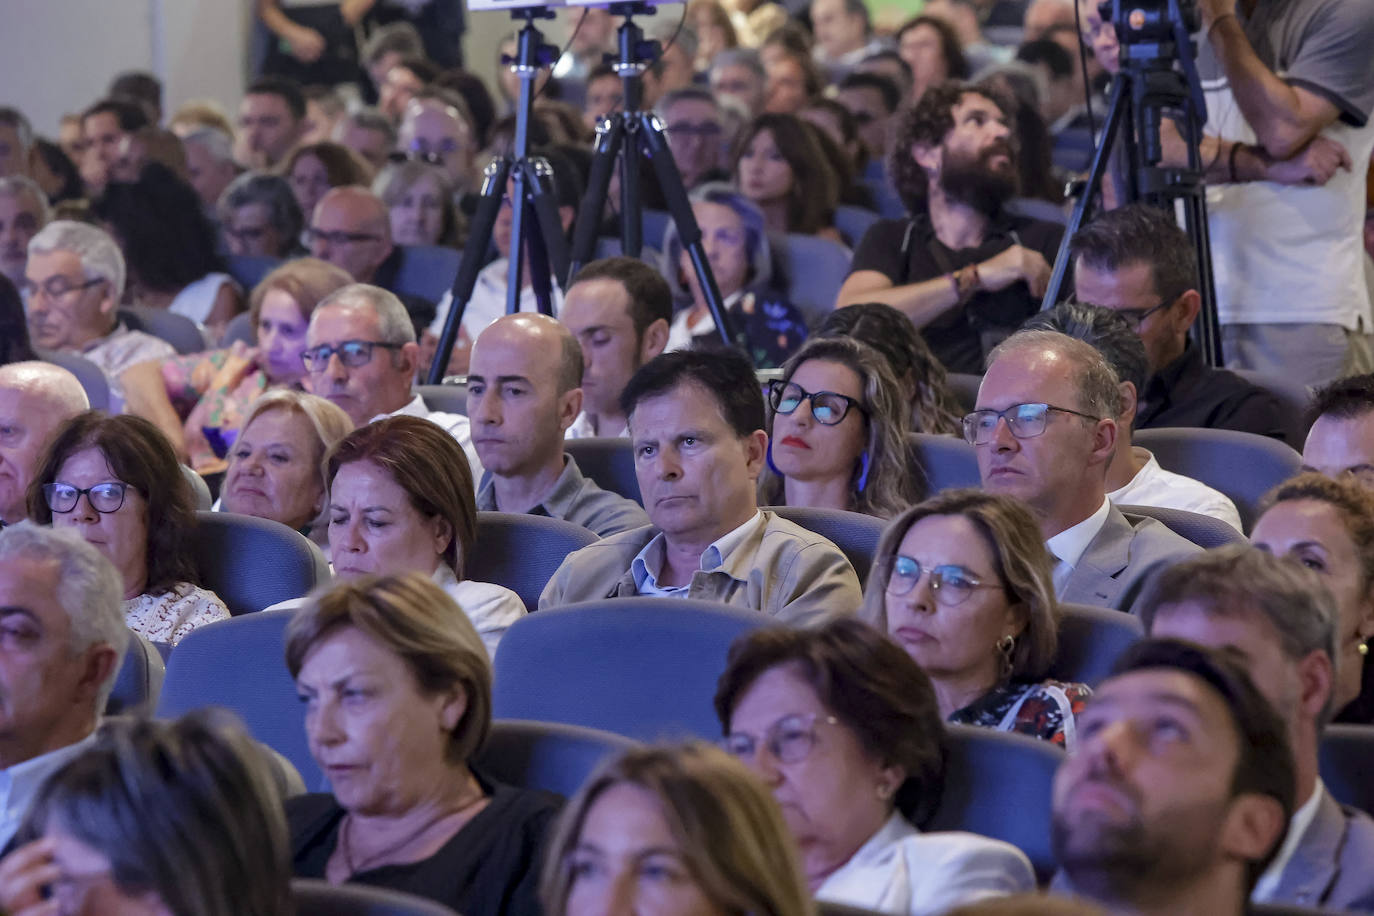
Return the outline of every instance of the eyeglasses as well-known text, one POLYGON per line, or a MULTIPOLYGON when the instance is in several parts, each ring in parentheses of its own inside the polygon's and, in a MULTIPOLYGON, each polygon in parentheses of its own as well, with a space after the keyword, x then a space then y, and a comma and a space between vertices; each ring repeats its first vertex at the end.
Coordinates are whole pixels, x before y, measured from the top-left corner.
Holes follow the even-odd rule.
MULTIPOLYGON (((1154 314, 1170 307, 1178 298, 1166 300, 1155 306, 1147 309, 1112 309, 1116 314, 1122 318, 1133 331, 1138 332, 1142 324, 1154 314)), ((1076 305, 1082 301, 1071 295, 1065 302, 1076 305)))
POLYGON ((830 391, 808 392, 796 383, 774 380, 769 383, 768 390, 770 407, 778 414, 791 415, 803 401, 808 401, 813 419, 823 425, 836 425, 843 421, 851 408, 857 409, 866 416, 867 412, 859 402, 853 398, 830 391))
POLYGON ((1047 426, 1049 411, 1060 412, 1095 421, 1102 419, 1085 413, 1042 403, 1027 403, 1014 405, 1002 411, 988 409, 976 410, 962 417, 963 438, 971 445, 986 444, 992 440, 999 421, 1005 419, 1013 436, 1018 439, 1034 438, 1043 434, 1047 426))
POLYGON ((375 348, 394 350, 402 349, 405 344, 352 340, 341 342, 338 346, 322 345, 302 352, 302 360, 307 370, 320 373, 326 369, 332 356, 337 354, 342 365, 349 368, 358 368, 370 362, 375 348))
MULTIPOLYGON (((787 716, 777 721, 768 729, 761 743, 774 758, 784 763, 799 763, 807 757, 816 743, 816 724, 839 725, 838 720, 832 716, 821 717, 817 714, 787 716)), ((725 736, 719 743, 725 751, 742 760, 749 760, 756 756, 760 743, 753 735, 741 732, 736 732, 725 736)))
POLYGON ((326 231, 313 228, 308 228, 305 233, 307 243, 324 242, 331 245, 338 246, 349 244, 360 244, 365 242, 381 240, 381 236, 376 234, 341 231, 326 231))
POLYGON ((85 495, 93 509, 100 514, 109 514, 117 511, 122 507, 129 485, 123 482, 107 482, 83 489, 61 482, 43 484, 42 491, 47 505, 53 513, 62 514, 70 513, 76 508, 81 496, 85 495))
POLYGON ((52 301, 56 301, 73 293, 89 289, 101 283, 105 282, 105 278, 95 278, 81 282, 59 275, 37 283, 25 280, 20 288, 26 298, 31 299, 41 291, 45 298, 52 301))
POLYGON ((677 124, 670 124, 665 129, 670 136, 714 138, 719 137, 723 131, 721 125, 713 122, 705 122, 698 124, 693 124, 689 122, 684 122, 677 124))
POLYGON ((947 606, 957 605, 967 600, 974 590, 981 588, 999 588, 999 585, 986 584, 969 570, 955 564, 946 564, 927 569, 916 559, 902 554, 894 558, 887 578, 886 589, 889 594, 903 597, 911 592, 925 572, 929 572, 932 592, 938 602, 947 606))

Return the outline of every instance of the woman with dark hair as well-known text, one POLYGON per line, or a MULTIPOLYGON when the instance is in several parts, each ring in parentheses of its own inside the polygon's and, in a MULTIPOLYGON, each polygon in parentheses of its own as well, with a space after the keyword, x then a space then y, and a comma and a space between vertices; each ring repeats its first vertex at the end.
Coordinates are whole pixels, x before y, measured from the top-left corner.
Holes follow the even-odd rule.
POLYGON ((167 309, 210 327, 216 338, 228 321, 243 308, 241 291, 227 272, 217 249, 215 233, 194 190, 164 166, 150 162, 134 183, 111 182, 92 208, 92 215, 113 235, 121 247, 128 269, 128 288, 136 304, 167 309))
POLYGON ((356 153, 344 146, 329 140, 297 147, 291 151, 279 169, 280 174, 288 181, 305 220, 309 221, 319 200, 332 188, 352 185, 369 186, 374 178, 371 166, 356 153))
POLYGON ((784 818, 799 847, 805 879, 817 900, 891 914, 936 914, 976 899, 1033 890, 1036 881, 1026 856, 1009 844, 966 833, 924 833, 919 829, 936 810, 945 778, 946 734, 929 679, 901 648, 861 620, 842 617, 815 629, 764 628, 740 638, 730 649, 726 669, 719 680, 714 704, 724 733, 723 746, 761 777, 783 807, 784 818))
POLYGON ((24 304, 17 290, 7 277, 0 275, 0 365, 37 359, 29 339, 24 304))
POLYGON ((909 103, 913 104, 920 100, 926 89, 950 80, 968 79, 970 72, 957 35, 951 26, 943 20, 934 16, 920 15, 905 22, 897 31, 896 38, 899 56, 910 67, 912 75, 912 89, 909 103))
POLYGON ((130 415, 109 416, 97 411, 86 411, 63 425, 44 453, 27 494, 29 517, 39 523, 72 528, 113 563, 124 581, 124 613, 129 627, 150 641, 176 644, 196 627, 229 617, 227 608, 214 593, 199 587, 191 547, 196 518, 191 487, 165 437, 149 421, 130 415))
POLYGON ((58 144, 44 138, 36 138, 34 144, 35 155, 31 162, 31 176, 48 197, 49 203, 55 206, 64 202, 81 200, 85 195, 85 189, 78 168, 58 144))
POLYGON ((833 310, 812 333, 818 337, 850 337, 870 346, 884 356, 904 391, 907 402, 911 405, 911 431, 944 435, 962 435, 960 405, 948 385, 948 375, 944 367, 934 356, 909 319, 891 306, 878 303, 864 303, 833 310))
POLYGON ((734 184, 764 213, 766 229, 771 232, 818 235, 842 241, 833 224, 834 212, 839 200, 839 182, 818 143, 811 127, 795 115, 762 114, 745 127, 737 141, 731 168, 734 184))

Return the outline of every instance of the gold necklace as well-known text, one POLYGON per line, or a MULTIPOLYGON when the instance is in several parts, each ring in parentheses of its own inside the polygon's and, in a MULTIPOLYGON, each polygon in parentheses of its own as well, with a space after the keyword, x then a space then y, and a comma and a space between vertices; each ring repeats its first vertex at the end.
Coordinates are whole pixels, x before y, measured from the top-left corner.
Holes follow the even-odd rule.
POLYGON ((444 820, 462 813, 485 800, 486 796, 479 788, 477 797, 438 815, 427 822, 423 826, 400 841, 368 856, 355 864, 351 852, 353 844, 351 837, 352 813, 347 815, 340 831, 340 847, 343 854, 344 863, 350 875, 357 874, 373 863, 393 855, 423 837, 432 829, 444 820))

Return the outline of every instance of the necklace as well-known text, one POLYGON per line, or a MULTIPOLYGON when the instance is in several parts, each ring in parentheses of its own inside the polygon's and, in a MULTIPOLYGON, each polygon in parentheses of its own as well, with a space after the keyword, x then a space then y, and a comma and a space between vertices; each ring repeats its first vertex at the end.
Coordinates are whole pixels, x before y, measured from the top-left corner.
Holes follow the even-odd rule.
POLYGON ((346 818, 340 832, 340 849, 349 875, 354 875, 364 870, 370 865, 390 857, 428 834, 433 828, 445 820, 460 814, 486 800, 486 796, 479 788, 477 796, 449 810, 440 813, 425 823, 418 829, 399 841, 369 855, 355 863, 352 854, 353 843, 351 830, 354 819, 350 813, 346 818))

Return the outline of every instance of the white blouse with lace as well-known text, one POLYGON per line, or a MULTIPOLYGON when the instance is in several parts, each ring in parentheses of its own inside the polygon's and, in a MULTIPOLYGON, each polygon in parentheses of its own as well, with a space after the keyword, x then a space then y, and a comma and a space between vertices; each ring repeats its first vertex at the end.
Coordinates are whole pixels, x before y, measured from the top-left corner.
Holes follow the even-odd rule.
POLYGON ((230 614, 226 606, 213 592, 183 582, 176 584, 170 591, 157 595, 146 593, 124 601, 123 606, 126 622, 130 629, 151 641, 175 645, 194 629, 202 625, 229 618, 230 614))

